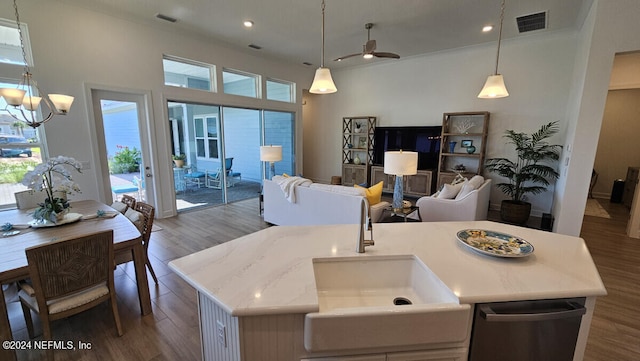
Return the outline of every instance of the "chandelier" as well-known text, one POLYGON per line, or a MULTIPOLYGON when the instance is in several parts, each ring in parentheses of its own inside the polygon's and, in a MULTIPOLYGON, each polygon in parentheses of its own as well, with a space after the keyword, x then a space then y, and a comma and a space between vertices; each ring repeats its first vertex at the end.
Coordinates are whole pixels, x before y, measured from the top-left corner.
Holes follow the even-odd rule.
POLYGON ((28 64, 21 25, 16 0, 13 1, 24 65, 24 70, 21 81, 16 88, 4 88, 0 89, 0 96, 3 97, 7 104, 4 110, 12 117, 17 120, 22 121, 31 127, 36 128, 49 120, 55 115, 66 115, 75 97, 61 94, 51 94, 47 95, 39 89, 37 83, 33 78, 28 64), (38 120, 38 114, 37 110, 41 102, 48 108, 49 115, 38 120))

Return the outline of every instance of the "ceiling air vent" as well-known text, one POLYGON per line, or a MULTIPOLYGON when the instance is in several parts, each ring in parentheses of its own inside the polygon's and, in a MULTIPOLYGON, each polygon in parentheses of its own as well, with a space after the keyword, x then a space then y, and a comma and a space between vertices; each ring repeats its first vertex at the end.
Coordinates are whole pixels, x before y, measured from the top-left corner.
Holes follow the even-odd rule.
POLYGON ((516 18, 519 31, 521 33, 544 29, 546 28, 546 12, 541 12, 522 16, 516 18))
POLYGON ((158 13, 157 15, 156 13, 156 18, 167 21, 173 23, 177 22, 177 19, 160 13, 158 13))

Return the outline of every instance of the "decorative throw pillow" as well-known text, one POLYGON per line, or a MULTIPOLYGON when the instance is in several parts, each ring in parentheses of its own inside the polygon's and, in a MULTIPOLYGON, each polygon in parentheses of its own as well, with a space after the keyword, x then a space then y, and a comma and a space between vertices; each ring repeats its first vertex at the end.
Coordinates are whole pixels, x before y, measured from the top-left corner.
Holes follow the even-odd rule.
POLYGON ((469 181, 470 185, 471 183, 477 190, 484 182, 484 177, 480 175, 474 175, 469 181))
POLYGON ((383 181, 381 181, 376 184, 368 188, 365 188, 358 185, 354 185, 355 188, 361 188, 365 190, 365 195, 368 201, 370 206, 374 205, 380 202, 381 200, 382 191, 383 187, 383 181))
POLYGON ((142 226, 143 228, 144 215, 141 213, 133 209, 128 209, 124 214, 138 229, 141 233, 143 231, 142 226))
POLYGON ((128 205, 118 201, 116 201, 112 203, 111 207, 117 211, 123 214, 127 211, 128 207, 128 205))
POLYGON ((461 189, 464 183, 462 182, 454 185, 450 184, 444 184, 444 185, 437 198, 442 199, 454 199, 461 189))
POLYGON ((287 178, 291 177, 286 173, 284 173, 283 172, 282 177, 287 178))
POLYGON ((470 181, 465 181, 461 189, 458 193, 455 198, 457 200, 462 198, 468 194, 472 191, 476 189, 475 185, 470 181))

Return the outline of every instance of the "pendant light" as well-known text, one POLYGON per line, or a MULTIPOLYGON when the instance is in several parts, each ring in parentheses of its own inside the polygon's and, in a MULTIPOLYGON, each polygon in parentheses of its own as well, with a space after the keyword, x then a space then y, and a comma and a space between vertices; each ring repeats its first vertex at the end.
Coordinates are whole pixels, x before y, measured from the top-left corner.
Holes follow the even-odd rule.
POLYGON ((322 34, 321 62, 321 66, 316 70, 315 76, 309 92, 316 94, 326 94, 338 92, 336 87, 331 76, 330 69, 324 67, 324 42, 325 44, 324 35, 325 13, 325 2, 326 1, 322 0, 322 26, 321 30, 322 34))
POLYGON ((494 74, 488 77, 483 88, 477 97, 480 98, 487 99, 508 97, 509 94, 504 83, 504 80, 502 75, 498 73, 498 66, 500 51, 501 40, 503 24, 505 4, 505 0, 502 0, 500 18, 500 22, 498 44, 495 70, 494 74))

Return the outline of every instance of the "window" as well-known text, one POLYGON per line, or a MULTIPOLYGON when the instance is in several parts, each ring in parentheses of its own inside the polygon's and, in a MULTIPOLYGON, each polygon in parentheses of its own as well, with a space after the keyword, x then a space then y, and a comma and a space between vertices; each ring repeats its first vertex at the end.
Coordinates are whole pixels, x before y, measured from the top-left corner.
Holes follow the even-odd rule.
MULTIPOLYGON (((13 118, 5 112, 0 112, 0 209, 7 208, 11 208, 15 206, 15 201, 13 193, 25 190, 28 188, 20 183, 26 172, 42 162, 43 157, 43 153, 38 130, 30 127, 24 122, 13 118)), ((0 82, 0 88, 11 88, 17 85, 5 82, 0 82)), ((3 109, 7 106, 3 98, 0 98, 0 108, 3 109)))
POLYGON ((224 93, 255 98, 259 98, 259 83, 260 77, 257 75, 229 69, 223 69, 223 81, 224 93))
POLYGON ((210 91, 215 91, 213 84, 215 84, 214 77, 214 66, 178 58, 167 56, 163 56, 163 67, 164 71, 165 85, 210 91))
POLYGON ((292 103, 295 102, 294 95, 294 83, 284 81, 271 79, 266 79, 266 95, 267 99, 292 103))
POLYGON ((202 115, 194 117, 195 132, 196 150, 196 156, 200 158, 213 159, 219 159, 218 142, 218 120, 217 115, 202 115))
MULTIPOLYGON (((4 19, 0 19, 0 62, 8 64, 25 65, 21 48, 19 34, 16 22, 4 19)), ((33 62, 31 55, 31 51, 27 26, 26 24, 21 23, 22 32, 25 45, 25 50, 28 62, 31 66, 33 62)))

